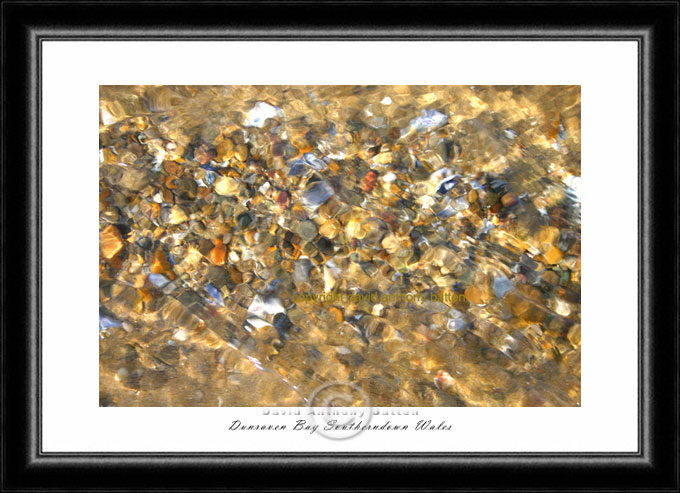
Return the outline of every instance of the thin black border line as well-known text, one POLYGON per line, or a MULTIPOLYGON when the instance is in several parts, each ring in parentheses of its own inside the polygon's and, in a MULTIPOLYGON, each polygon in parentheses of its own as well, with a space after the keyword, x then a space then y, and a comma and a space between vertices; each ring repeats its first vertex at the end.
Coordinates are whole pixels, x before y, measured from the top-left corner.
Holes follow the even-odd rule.
MULTIPOLYGON (((680 67, 676 60, 675 82, 675 90, 674 120, 677 124, 680 114, 680 83, 680 67)), ((676 251, 674 270, 675 277, 674 292, 677 298, 680 285, 680 262, 676 251)), ((680 16, 676 7, 676 19, 673 30, 676 44, 675 48, 676 56, 678 55, 678 42, 679 26, 678 20, 680 16)), ((675 390, 676 428, 678 424, 677 412, 680 396, 678 390, 678 377, 676 373, 675 377, 676 381, 675 390)), ((676 164, 680 161, 680 155, 679 151, 680 145, 676 136, 674 147, 674 152, 673 156, 676 164)), ((680 197, 676 197, 674 208, 674 217, 677 218, 680 212, 680 197)), ((674 327, 678 327, 678 319, 680 319, 680 308, 677 303, 676 298, 675 322, 674 327)), ((677 370, 677 363, 680 358, 680 346, 676 341, 675 355, 676 367, 677 370)), ((676 179, 675 186, 676 190, 680 189, 680 173, 676 171, 675 175, 676 179)), ((680 232, 676 226, 675 244, 676 246, 680 245, 680 232)), ((674 469, 676 481, 679 475, 680 465, 676 462, 674 469)), ((676 454, 680 448, 680 444, 676 441, 676 454)))
MULTIPOLYGON (((302 42, 315 40, 355 42, 368 41, 402 41, 406 42, 427 41, 484 41, 501 42, 508 41, 531 42, 626 41, 636 41, 638 56, 638 111, 637 116, 638 138, 638 308, 638 420, 638 450, 634 452, 328 452, 147 452, 44 452, 42 445, 42 256, 42 172, 43 166, 42 123, 43 41, 103 41, 107 42, 164 41, 194 42, 207 41, 243 41, 243 35, 199 36, 170 39, 160 36, 125 37, 121 36, 115 38, 78 36, 53 38, 48 35, 36 35, 36 43, 30 43, 30 50, 34 51, 37 44, 38 58, 32 57, 38 64, 37 79, 37 129, 32 126, 31 138, 39 143, 37 154, 38 221, 37 248, 38 265, 37 308, 39 326, 38 355, 31 354, 31 361, 37 361, 38 391, 32 393, 32 407, 37 396, 36 426, 38 437, 38 451, 32 455, 43 459, 56 458, 100 458, 115 457, 121 459, 150 456, 161 461, 174 457, 190 458, 237 457, 241 459, 278 458, 310 458, 310 455, 322 453, 324 457, 315 457, 316 460, 339 458, 355 458, 359 459, 391 457, 418 458, 471 458, 502 459, 498 463, 503 463, 503 458, 520 457, 538 459, 547 463, 559 458, 575 457, 581 459, 602 457, 635 459, 645 456, 645 451, 649 449, 649 437, 643 426, 644 407, 643 390, 644 370, 649 367, 644 364, 642 328, 645 317, 643 300, 645 283, 643 253, 648 237, 643 232, 644 196, 646 188, 642 181, 645 150, 651 154, 650 145, 643 146, 643 127, 649 126, 649 119, 642 119, 646 100, 651 99, 651 88, 646 85, 642 68, 644 64, 643 51, 649 60, 649 43, 645 44, 643 36, 615 37, 568 37, 555 39, 537 36, 505 38, 491 34, 480 38, 445 35, 430 38, 416 35, 417 39, 406 39, 402 36, 374 37, 350 37, 346 35, 336 39, 332 36, 305 37, 301 38, 297 32, 295 39, 275 35, 258 38, 249 38, 245 41, 273 41, 302 42)), ((35 162, 35 148, 29 158, 35 162)), ((651 163, 651 155, 647 154, 647 162, 651 163)), ((30 78, 35 77, 33 70, 30 78)))
MULTIPOLYGON (((6 100, 7 88, 5 83, 6 57, 6 53, 3 48, 0 53, 0 78, 3 82, 0 86, 0 91, 3 103, 0 108, 0 127, 4 127, 6 116, 6 106, 4 103, 6 100)), ((5 270, 4 254, 7 236, 5 227, 0 227, 0 244, 2 251, 0 255, 0 279, 6 279, 5 270)), ((0 322, 0 359, 3 361, 0 367, 4 367, 6 341, 4 317, 0 322)), ((6 295, 5 297, 6 287, 5 282, 0 282, 0 314, 5 313, 6 295)), ((6 372, 2 371, 0 377, 0 394, 6 397, 6 372)), ((0 20, 1 37, 2 45, 7 47, 7 33, 4 27, 4 21, 0 20)), ((4 190, 4 185, 6 182, 6 167, 0 164, 0 182, 2 186, 0 190, 4 190)), ((4 197, 0 196, 0 216, 4 223, 6 216, 6 209, 4 197)), ((4 430, 6 418, 5 406, 3 404, 0 410, 0 427, 4 430)), ((0 454, 6 457, 7 447, 6 442, 3 436, 0 440, 0 454)), ((0 158, 2 163, 6 163, 6 146, 0 143, 0 158)), ((0 478, 6 478, 5 461, 0 458, 0 478)), ((39 444, 41 449, 41 438, 39 435, 39 444)), ((0 5, 0 16, 2 13, 2 5, 0 5)), ((4 128, 2 128, 2 136, 4 137, 4 128)), ((33 385, 29 379, 28 386, 33 385)), ((28 332, 32 331, 29 325, 28 332)))
MULTIPOLYGON (((248 6, 252 5, 265 6, 281 6, 280 2, 276 0, 228 0, 224 1, 216 0, 193 0, 192 4, 220 6, 227 4, 231 6, 248 6)), ((285 5, 299 6, 318 5, 333 6, 342 5, 365 6, 367 2, 363 0, 322 0, 318 1, 310 0, 287 0, 285 5)), ((639 5, 641 1, 631 0, 562 0, 561 4, 586 6, 591 5, 639 5)), ((132 0, 108 0, 106 4, 117 5, 141 5, 150 6, 169 3, 186 4, 186 0, 142 0, 138 1, 132 0)), ((441 3, 448 4, 458 4, 463 5, 467 4, 498 5, 498 0, 449 0, 441 3)), ((23 0, 19 1, 10 1, 6 3, 34 5, 53 5, 58 0, 23 0)), ((556 2, 549 0, 523 0, 517 3, 532 5, 552 5, 556 2)), ((373 2, 382 6, 396 6, 403 3, 398 0, 377 0, 373 2)), ((94 0, 70 0, 71 4, 88 5, 95 6, 101 2, 94 0)), ((672 2, 665 0, 646 0, 642 3, 654 5, 667 5, 672 2)), ((408 4, 432 5, 432 0, 409 0, 408 4)))

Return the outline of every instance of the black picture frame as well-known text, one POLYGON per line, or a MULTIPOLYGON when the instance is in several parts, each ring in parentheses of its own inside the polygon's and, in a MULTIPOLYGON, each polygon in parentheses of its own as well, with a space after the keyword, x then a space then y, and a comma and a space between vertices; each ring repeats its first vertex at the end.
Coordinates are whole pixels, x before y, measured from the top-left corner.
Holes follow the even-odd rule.
MULTIPOLYGON (((198 2, 2 2, 2 491, 54 490, 233 489, 471 489, 504 490, 513 489, 678 490, 678 48, 679 2, 406 2, 402 3, 198 2), (45 453, 40 450, 41 299, 50 294, 41 292, 41 212, 43 205, 41 198, 41 47, 44 40, 119 40, 294 40, 298 39, 377 40, 636 40, 639 45, 639 291, 639 450, 635 453, 416 453, 364 454, 250 453, 229 454, 173 453, 45 453)), ((612 186, 612 213, 616 213, 615 182, 612 186)), ((64 229, 81 227, 65 221, 64 229)))

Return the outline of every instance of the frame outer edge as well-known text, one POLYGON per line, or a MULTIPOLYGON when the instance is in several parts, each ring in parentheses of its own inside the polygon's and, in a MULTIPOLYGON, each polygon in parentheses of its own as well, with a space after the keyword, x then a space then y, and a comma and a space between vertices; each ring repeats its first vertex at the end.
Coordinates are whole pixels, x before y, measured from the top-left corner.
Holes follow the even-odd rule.
MULTIPOLYGON (((75 30, 60 31, 25 25, 24 40, 27 49, 24 63, 27 85, 23 105, 26 112, 24 119, 28 141, 25 145, 26 188, 30 196, 25 208, 27 251, 28 257, 40 259, 37 263, 28 262, 26 267, 29 311, 27 317, 29 333, 26 342, 27 393, 24 397, 28 414, 25 418, 26 430, 23 454, 25 469, 14 474, 15 481, 20 476, 25 482, 23 488, 38 481, 43 487, 49 475, 43 474, 60 466, 75 467, 101 460, 99 468, 104 469, 132 466, 134 471, 142 467, 172 467, 176 460, 173 456, 137 457, 132 454, 118 458, 96 454, 78 457, 72 456, 56 457, 42 454, 40 448, 41 432, 40 428, 41 410, 39 380, 40 376, 41 282, 40 266, 42 261, 40 232, 41 220, 41 149, 39 139, 41 132, 41 35, 61 37, 74 37, 75 30)), ((641 53, 641 111, 640 156, 649 169, 649 176, 640 173, 640 246, 643 251, 651 252, 653 221, 642 221, 648 218, 653 200, 655 177, 653 171, 655 125, 652 116, 652 108, 658 108, 659 103, 654 104, 654 64, 661 56, 655 55, 657 38, 652 28, 642 34, 641 53)), ((590 464, 596 467, 617 462, 619 466, 633 467, 652 475, 659 464, 659 457, 655 456, 654 438, 659 432, 654 429, 655 411, 651 408, 658 396, 653 382, 654 354, 652 346, 644 340, 652 336, 651 323, 655 318, 650 305, 642 303, 640 317, 642 336, 640 343, 641 359, 640 419, 642 423, 640 456, 605 460, 594 458, 590 464)), ((290 459, 286 462, 273 461, 285 469, 295 465, 319 467, 336 462, 349 466, 369 467, 379 461, 372 457, 313 458, 304 456, 290 459)), ((655 269, 640 262, 640 285, 642 292, 656 292, 649 272, 655 269)), ((272 459, 264 455, 260 458, 245 456, 239 459, 232 457, 235 468, 249 468, 272 459)), ((218 458, 196 457, 186 454, 187 458, 179 467, 208 465, 218 458)), ((470 457, 453 458, 455 465, 460 466, 479 464, 480 458, 470 457)), ((5 229, 3 227, 3 280, 8 280, 6 267, 8 258, 5 229)), ((6 472, 7 443, 3 437, 2 488, 6 487, 6 472)), ((3 84, 9 80, 5 65, 7 43, 3 42, 3 84)), ((674 295, 678 295, 678 262, 676 256, 674 268, 674 295)), ((586 463, 587 459, 576 458, 558 459, 563 464, 586 463)), ((674 3, 676 13, 673 51, 677 57, 677 4, 674 3)), ((543 460, 528 459, 518 466, 527 468, 527 464, 542 466, 543 460)), ((9 188, 5 179, 5 142, 3 146, 3 192, 9 188)), ((677 145, 676 141, 673 183, 677 190, 677 145)), ((452 465, 451 459, 435 460, 433 467, 452 465)), ((6 4, 3 4, 3 39, 7 29, 6 4)), ((492 459, 490 463, 511 465, 514 460, 492 459)), ((676 64, 675 97, 675 114, 677 131, 677 68, 676 64)), ((6 196, 2 194, 3 216, 8 215, 6 196)), ((286 39, 292 36, 289 31, 284 30, 279 34, 286 39)), ((7 96, 6 83, 3 87, 3 106, 7 96)), ((7 291, 4 285, 2 301, 5 305, 7 291)), ((677 249, 678 241, 676 223, 674 241, 677 249)), ((3 123, 7 123, 7 112, 3 109, 3 123)), ((3 391, 8 372, 3 371, 3 391)), ((4 330, 7 330, 7 317, 3 315, 4 330)), ((677 196, 674 205, 677 220, 678 203, 677 196)), ((7 425, 3 403, 3 427, 7 425)), ((126 29, 110 31, 119 35, 126 29)), ((559 35, 566 37, 565 30, 558 30, 559 35)), ((677 465, 675 471, 675 487, 677 488, 677 465)), ((12 245, 11 250, 16 252, 19 248, 12 245)), ((3 344, 3 360, 7 345, 3 344)), ((673 386, 677 392, 677 376, 673 386)), ((677 435, 677 415, 674 428, 677 435)), ((234 37, 240 37, 247 33, 239 33, 234 37)), ((677 305, 673 315, 678 316, 677 305)), ((674 443, 677 455, 677 438, 674 443)), ((14 102, 13 109, 20 105, 14 102)), ((675 324, 676 332, 678 326, 676 317, 675 324)), ((316 36, 315 30, 309 37, 316 36)))

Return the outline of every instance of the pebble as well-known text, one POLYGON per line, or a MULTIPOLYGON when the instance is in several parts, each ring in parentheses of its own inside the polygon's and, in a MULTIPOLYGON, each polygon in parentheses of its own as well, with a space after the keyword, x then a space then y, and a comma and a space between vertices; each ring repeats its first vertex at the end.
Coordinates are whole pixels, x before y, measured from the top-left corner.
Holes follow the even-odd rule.
POLYGON ((581 345, 581 328, 580 324, 574 324, 569 330, 567 337, 571 344, 576 347, 581 345))
POLYGON ((493 284, 493 288, 494 294, 496 298, 502 298, 507 292, 513 288, 513 284, 510 280, 503 276, 498 276, 494 278, 493 284))
POLYGON ((558 248, 554 246, 550 246, 547 250, 543 255, 547 263, 553 265, 559 263, 563 256, 563 252, 558 248))
POLYGON ((323 236, 331 240, 335 238, 342 230, 342 227, 339 222, 333 219, 328 219, 319 229, 319 233, 323 236))
POLYGON ((100 247, 104 258, 111 259, 124 249, 124 245, 122 237, 117 227, 113 225, 108 225, 100 234, 100 247))
POLYGON ((310 272, 314 267, 310 260, 305 258, 297 261, 294 268, 293 275, 294 281, 298 283, 306 282, 308 280, 310 272))
POLYGON ((501 198, 501 203, 505 208, 510 207, 516 204, 518 200, 518 198, 516 194, 512 192, 511 192, 504 194, 501 198))
POLYGON ((167 255, 163 249, 160 247, 155 250, 151 267, 151 272, 155 274, 166 274, 172 272, 172 265, 169 261, 167 255))
POLYGON ((246 145, 244 144, 239 144, 236 148, 234 154, 235 157, 241 162, 246 162, 248 155, 248 149, 246 145))
POLYGON ((233 156, 234 150, 234 144, 230 139, 226 139, 218 145, 216 151, 216 156, 217 160, 222 161, 226 161, 233 156))
POLYGON ((339 308, 335 307, 330 307, 328 310, 329 314, 330 314, 334 317, 335 322, 340 323, 343 321, 343 316, 342 312, 339 308))
POLYGON ((362 185, 362 190, 366 193, 370 193, 374 187, 377 179, 378 175, 375 171, 371 170, 365 175, 362 185))
POLYGON ((311 186, 304 194, 302 198, 304 204, 308 207, 316 208, 327 201, 334 193, 332 186, 326 182, 320 182, 311 186))
POLYGON ((244 229, 250 226, 253 220, 253 219, 250 213, 245 212, 240 214, 237 218, 237 222, 238 226, 240 229, 244 229))
POLYGON ((304 240, 311 241, 315 239, 318 233, 316 225, 311 221, 303 221, 299 223, 298 229, 298 233, 304 240))
POLYGON ((304 154, 302 159, 305 164, 314 169, 318 171, 321 171, 327 167, 326 163, 321 160, 312 154, 309 153, 304 154))
POLYGON ((471 285, 466 289, 464 294, 466 299, 471 303, 479 305, 484 304, 483 294, 481 289, 475 285, 471 285))
POLYGON ((431 110, 423 109, 420 116, 410 121, 410 125, 415 131, 420 132, 437 128, 447 123, 448 119, 444 114, 436 110, 432 109, 431 110))
POLYGON ((274 118, 283 118, 284 114, 281 109, 262 101, 256 103, 254 107, 245 114, 244 127, 256 127, 260 128, 264 126, 267 119, 274 118))
POLYGON ((215 192, 220 195, 227 196, 233 196, 238 194, 239 188, 239 182, 233 178, 221 176, 215 180, 214 185, 215 192))
POLYGON ((187 212, 180 206, 174 205, 171 210, 169 220, 168 222, 173 225, 177 225, 182 223, 188 220, 187 212))
POLYGON ((539 235, 539 242, 542 244, 555 245, 558 241, 560 236, 560 232, 558 228, 551 226, 545 226, 541 228, 539 235))
POLYGON ((226 258, 226 254, 227 250, 221 239, 217 238, 213 240, 215 246, 210 252, 210 257, 211 261, 217 265, 224 265, 226 258))

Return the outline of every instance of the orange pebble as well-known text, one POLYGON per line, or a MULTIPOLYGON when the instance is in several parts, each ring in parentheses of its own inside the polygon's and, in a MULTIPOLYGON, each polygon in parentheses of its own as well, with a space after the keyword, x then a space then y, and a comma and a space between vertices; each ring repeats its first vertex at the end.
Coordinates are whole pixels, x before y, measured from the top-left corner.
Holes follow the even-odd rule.
POLYGON ((110 225, 100 233, 100 246, 103 257, 110 260, 116 256, 124 247, 123 239, 117 227, 113 225, 110 225))
POLYGON ((217 265, 224 265, 226 258, 226 252, 227 250, 221 239, 215 238, 213 242, 215 246, 209 253, 210 259, 217 265))
POLYGON ((151 268, 151 272, 157 274, 164 274, 169 277, 174 278, 174 274, 172 270, 172 266, 162 248, 158 248, 154 253, 154 257, 153 262, 151 268))
POLYGON ((168 176, 168 177, 165 182, 165 186, 169 189, 176 189, 177 187, 177 178, 174 176, 168 176))
POLYGON ((343 316, 342 312, 339 308, 335 307, 330 307, 328 310, 329 314, 330 314, 334 317, 335 321, 339 323, 343 321, 343 316))
POLYGON ((376 172, 371 169, 366 175, 363 180, 362 187, 363 191, 367 193, 371 192, 375 185, 378 176, 376 172))

